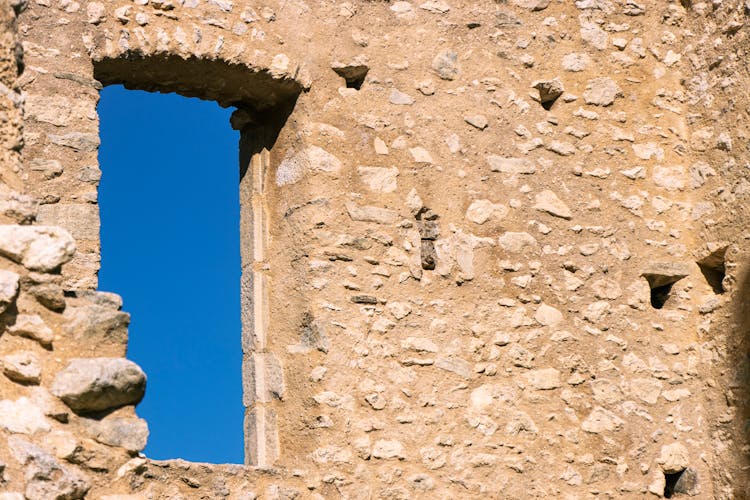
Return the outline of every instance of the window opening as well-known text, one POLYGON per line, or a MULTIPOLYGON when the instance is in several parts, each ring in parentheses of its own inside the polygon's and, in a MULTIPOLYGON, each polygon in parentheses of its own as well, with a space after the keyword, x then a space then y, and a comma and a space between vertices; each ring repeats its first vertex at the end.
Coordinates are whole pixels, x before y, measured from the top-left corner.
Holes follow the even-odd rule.
POLYGON ((243 463, 243 415, 241 369, 239 202, 238 133, 229 126, 230 110, 221 108, 215 103, 168 94, 163 95, 127 90, 117 84, 103 89, 99 109, 102 143, 100 151, 101 176, 100 201, 102 225, 102 269, 99 276, 100 289, 121 294, 131 318, 128 357, 141 365, 149 377, 148 389, 137 413, 149 423, 150 435, 145 454, 156 459, 179 458, 196 461, 243 463))

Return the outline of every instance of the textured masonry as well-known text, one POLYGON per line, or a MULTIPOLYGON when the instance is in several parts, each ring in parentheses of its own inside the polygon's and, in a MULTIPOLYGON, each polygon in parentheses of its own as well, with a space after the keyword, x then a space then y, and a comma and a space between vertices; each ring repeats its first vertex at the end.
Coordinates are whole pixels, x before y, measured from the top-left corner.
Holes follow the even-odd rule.
POLYGON ((13 0, 0 4, 0 489, 7 498, 491 498, 749 498, 748 422, 750 418, 750 292, 748 145, 748 8, 742 1, 690 2, 579 0, 333 2, 218 0, 13 0), (193 464, 178 460, 159 462, 140 456, 149 431, 134 410, 148 376, 125 360, 129 318, 118 295, 95 290, 99 259, 97 100, 102 86, 119 82, 131 88, 199 97, 237 108, 229 125, 240 131, 241 286, 246 465, 193 464))

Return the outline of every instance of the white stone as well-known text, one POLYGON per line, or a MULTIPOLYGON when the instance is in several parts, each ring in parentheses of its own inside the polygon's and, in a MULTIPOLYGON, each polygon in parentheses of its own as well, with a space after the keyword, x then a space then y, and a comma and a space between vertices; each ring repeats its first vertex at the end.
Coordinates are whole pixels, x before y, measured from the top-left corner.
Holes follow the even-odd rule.
POLYGON ((624 421, 616 415, 602 407, 597 406, 581 424, 581 428, 587 432, 596 434, 604 432, 610 432, 619 430, 624 426, 624 421))
POLYGON ((498 242, 501 248, 510 253, 520 253, 528 248, 537 246, 537 242, 535 238, 526 232, 506 232, 498 238, 498 242))
POLYGON ((558 324, 563 320, 563 316, 561 312, 557 309, 551 306, 545 304, 541 304, 538 308, 536 312, 534 317, 536 321, 545 326, 554 326, 558 324))
POLYGON ((565 71, 576 72, 584 71, 587 68, 591 61, 590 57, 585 53, 570 53, 563 56, 562 61, 562 66, 565 71))
POLYGON ((642 401, 651 405, 656 404, 662 388, 662 384, 660 381, 653 379, 638 378, 630 381, 629 385, 630 389, 630 394, 638 398, 642 401))
POLYGON ((414 351, 419 352, 429 352, 434 353, 438 352, 438 348, 436 344, 429 339, 412 337, 408 337, 401 342, 401 347, 406 350, 414 351))
POLYGON ((660 454, 656 461, 665 473, 670 474, 678 473, 686 469, 689 465, 689 454, 687 448, 680 443, 672 443, 672 444, 662 446, 660 454))
POLYGON ((351 219, 355 221, 370 222, 381 224, 392 224, 398 221, 398 214, 396 211, 379 207, 369 206, 360 206, 353 202, 347 202, 345 205, 351 219))
POLYGON ((535 204, 533 208, 539 211, 545 212, 551 215, 569 220, 572 218, 572 214, 568 206, 553 192, 549 190, 545 190, 535 195, 535 204))
POLYGON ((18 295, 19 289, 19 282, 20 276, 13 272, 0 269, 0 315, 14 302, 18 295))
POLYGON ((671 167, 656 166, 653 170, 653 183, 669 191, 683 190, 686 185, 686 176, 684 166, 669 166, 671 167))
POLYGON ((37 341, 41 344, 46 346, 51 344, 54 337, 54 333, 45 323, 42 318, 36 315, 27 315, 21 314, 17 316, 14 324, 8 328, 8 333, 32 339, 37 341))
POLYGON ((410 96, 396 89, 392 89, 389 98, 389 103, 396 105, 411 105, 414 103, 414 99, 410 96))
POLYGON ((375 442, 372 451, 372 457, 379 459, 399 459, 403 460, 405 458, 403 454, 403 447, 402 443, 396 440, 386 440, 382 439, 375 442))
POLYGON ((41 378, 41 370, 39 357, 33 351, 21 351, 7 355, 2 358, 2 366, 4 374, 10 379, 18 382, 38 384, 41 378))
POLYGON ((386 168, 384 167, 379 167, 359 166, 358 171, 363 183, 373 192, 388 193, 395 191, 397 187, 397 177, 399 174, 399 169, 395 167, 386 168))
POLYGON ((75 252, 75 242, 71 236, 66 230, 59 227, 47 226, 32 226, 0 225, 0 253, 14 261, 23 265, 31 270, 46 272, 53 271, 63 264, 71 260, 75 252))
POLYGON ((290 154, 280 163, 276 173, 276 183, 280 186, 297 183, 307 174, 323 173, 330 175, 335 178, 342 168, 342 163, 338 158, 319 147, 315 146, 310 146, 300 151, 290 154))
POLYGON ((439 14, 444 14, 450 11, 450 6, 445 2, 441 0, 429 0, 421 4, 420 3, 420 8, 429 12, 439 14))
POLYGON ((481 200, 474 200, 468 208, 466 214, 467 219, 479 225, 483 224, 492 218, 497 220, 505 218, 508 214, 509 211, 506 205, 499 204, 495 204, 485 198, 481 200))
POLYGON ((524 374, 524 379, 529 387, 534 390, 550 390, 558 388, 561 384, 560 379, 560 372, 553 368, 547 368, 543 369, 533 370, 524 374))
POLYGON ((429 152, 425 149, 421 147, 415 147, 409 149, 411 155, 413 159, 416 163, 422 163, 429 164, 433 163, 432 157, 429 152))
POLYGON ((15 401, 9 400, 4 400, 0 401, 0 427, 12 433, 27 434, 32 434, 38 432, 46 432, 50 430, 50 426, 42 410, 25 397, 22 397, 15 401))
POLYGON ((488 120, 484 115, 478 114, 476 115, 469 115, 464 117, 464 119, 467 123, 480 130, 483 130, 488 127, 488 120))
POLYGON ((503 157, 495 155, 488 155, 486 159, 490 167, 491 171, 512 174, 532 174, 536 172, 536 167, 533 161, 527 158, 523 158, 503 157))
POLYGON ((51 387, 51 393, 64 401, 72 409, 78 411, 100 411, 125 405, 138 403, 144 394, 146 383, 146 377, 140 367, 131 361, 123 358, 78 358, 71 360, 65 368, 57 373, 51 387))
POLYGON ((612 104, 617 97, 622 97, 622 92, 614 80, 608 77, 599 77, 589 81, 583 95, 584 101, 588 104, 600 106, 608 106, 612 104))
POLYGON ((455 80, 459 73, 460 69, 457 63, 457 54, 451 50, 445 49, 438 54, 432 61, 432 68, 442 80, 455 80))

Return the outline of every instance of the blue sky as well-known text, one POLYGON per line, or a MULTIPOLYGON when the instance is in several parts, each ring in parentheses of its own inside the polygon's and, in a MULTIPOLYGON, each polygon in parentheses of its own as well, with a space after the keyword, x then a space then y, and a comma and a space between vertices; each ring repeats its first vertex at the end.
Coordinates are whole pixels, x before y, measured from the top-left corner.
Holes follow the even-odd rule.
POLYGON ((131 314, 128 356, 144 369, 149 379, 145 397, 136 412, 148 421, 151 432, 145 454, 156 459, 178 458, 217 463, 243 463, 243 451, 239 293, 240 264, 239 255, 238 133, 229 126, 230 110, 221 108, 215 103, 173 95, 124 90, 122 86, 109 86, 102 91, 99 112, 102 142, 99 154, 102 177, 99 194, 102 224, 102 269, 99 274, 99 290, 118 292, 124 299, 124 310, 131 314))

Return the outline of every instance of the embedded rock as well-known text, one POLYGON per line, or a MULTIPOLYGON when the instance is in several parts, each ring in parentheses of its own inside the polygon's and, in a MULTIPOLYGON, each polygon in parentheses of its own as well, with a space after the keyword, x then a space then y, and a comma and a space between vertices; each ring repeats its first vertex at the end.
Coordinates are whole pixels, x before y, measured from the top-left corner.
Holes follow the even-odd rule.
POLYGON ((551 215, 565 219, 572 219, 572 213, 565 203, 561 201, 555 193, 549 190, 544 190, 536 195, 535 200, 535 204, 533 208, 539 211, 545 212, 551 215))
POLYGON ((689 464, 689 454, 687 448, 680 443, 672 443, 672 444, 662 446, 660 455, 656 461, 661 467, 666 474, 671 474, 678 473, 686 469, 689 464))
POLYGON ((82 412, 100 411, 125 405, 138 403, 144 395, 146 384, 146 376, 138 365, 126 359, 118 358, 78 358, 70 361, 67 367, 56 374, 51 389, 52 394, 64 401, 73 411, 82 412))
POLYGON ((2 358, 2 363, 3 373, 11 380, 22 383, 37 384, 41 381, 41 370, 39 357, 33 351, 22 351, 7 355, 2 358))
POLYGON ((608 106, 612 104, 617 97, 622 97, 622 92, 614 80, 608 77, 600 77, 589 81, 583 95, 584 101, 588 104, 599 106, 608 106))
POLYGON ((651 288, 657 288, 672 284, 688 276, 690 272, 687 264, 681 263, 660 262, 649 264, 640 275, 648 281, 651 288))
POLYGON ((84 475, 74 468, 60 464, 53 456, 41 448, 25 440, 12 436, 8 441, 9 448, 12 454, 21 465, 25 467, 26 488, 24 493, 26 500, 76 500, 84 498, 90 487, 90 483, 84 475))
POLYGON ((52 226, 29 226, 1 225, 0 230, 0 254, 5 256, 31 270, 47 272, 55 270, 63 264, 71 260, 75 251, 75 242, 69 233, 64 229, 52 226))
POLYGON ((20 434, 33 434, 37 432, 46 432, 50 430, 50 426, 42 410, 26 397, 22 397, 15 401, 9 400, 4 400, 0 401, 0 428, 7 430, 8 432, 20 434))
POLYGON ((13 272, 5 270, 0 270, 0 315, 14 302, 18 295, 19 289, 19 275, 13 272))
POLYGON ((100 421, 92 420, 87 421, 87 430, 96 441, 111 446, 121 447, 131 451, 140 451, 145 448, 149 434, 148 426, 145 420, 139 418, 107 417, 100 421))
POLYGON ((459 73, 459 67, 457 63, 457 53, 447 49, 440 52, 432 61, 432 68, 442 80, 455 80, 459 73))
POLYGON ((46 325, 42 318, 36 315, 22 315, 17 316, 14 324, 8 328, 8 333, 32 339, 37 341, 44 346, 50 346, 54 337, 54 332, 46 325))
POLYGON ((519 253, 530 247, 536 247, 537 243, 536 239, 526 232, 507 232, 498 238, 498 242, 501 247, 508 252, 513 253, 519 253))

